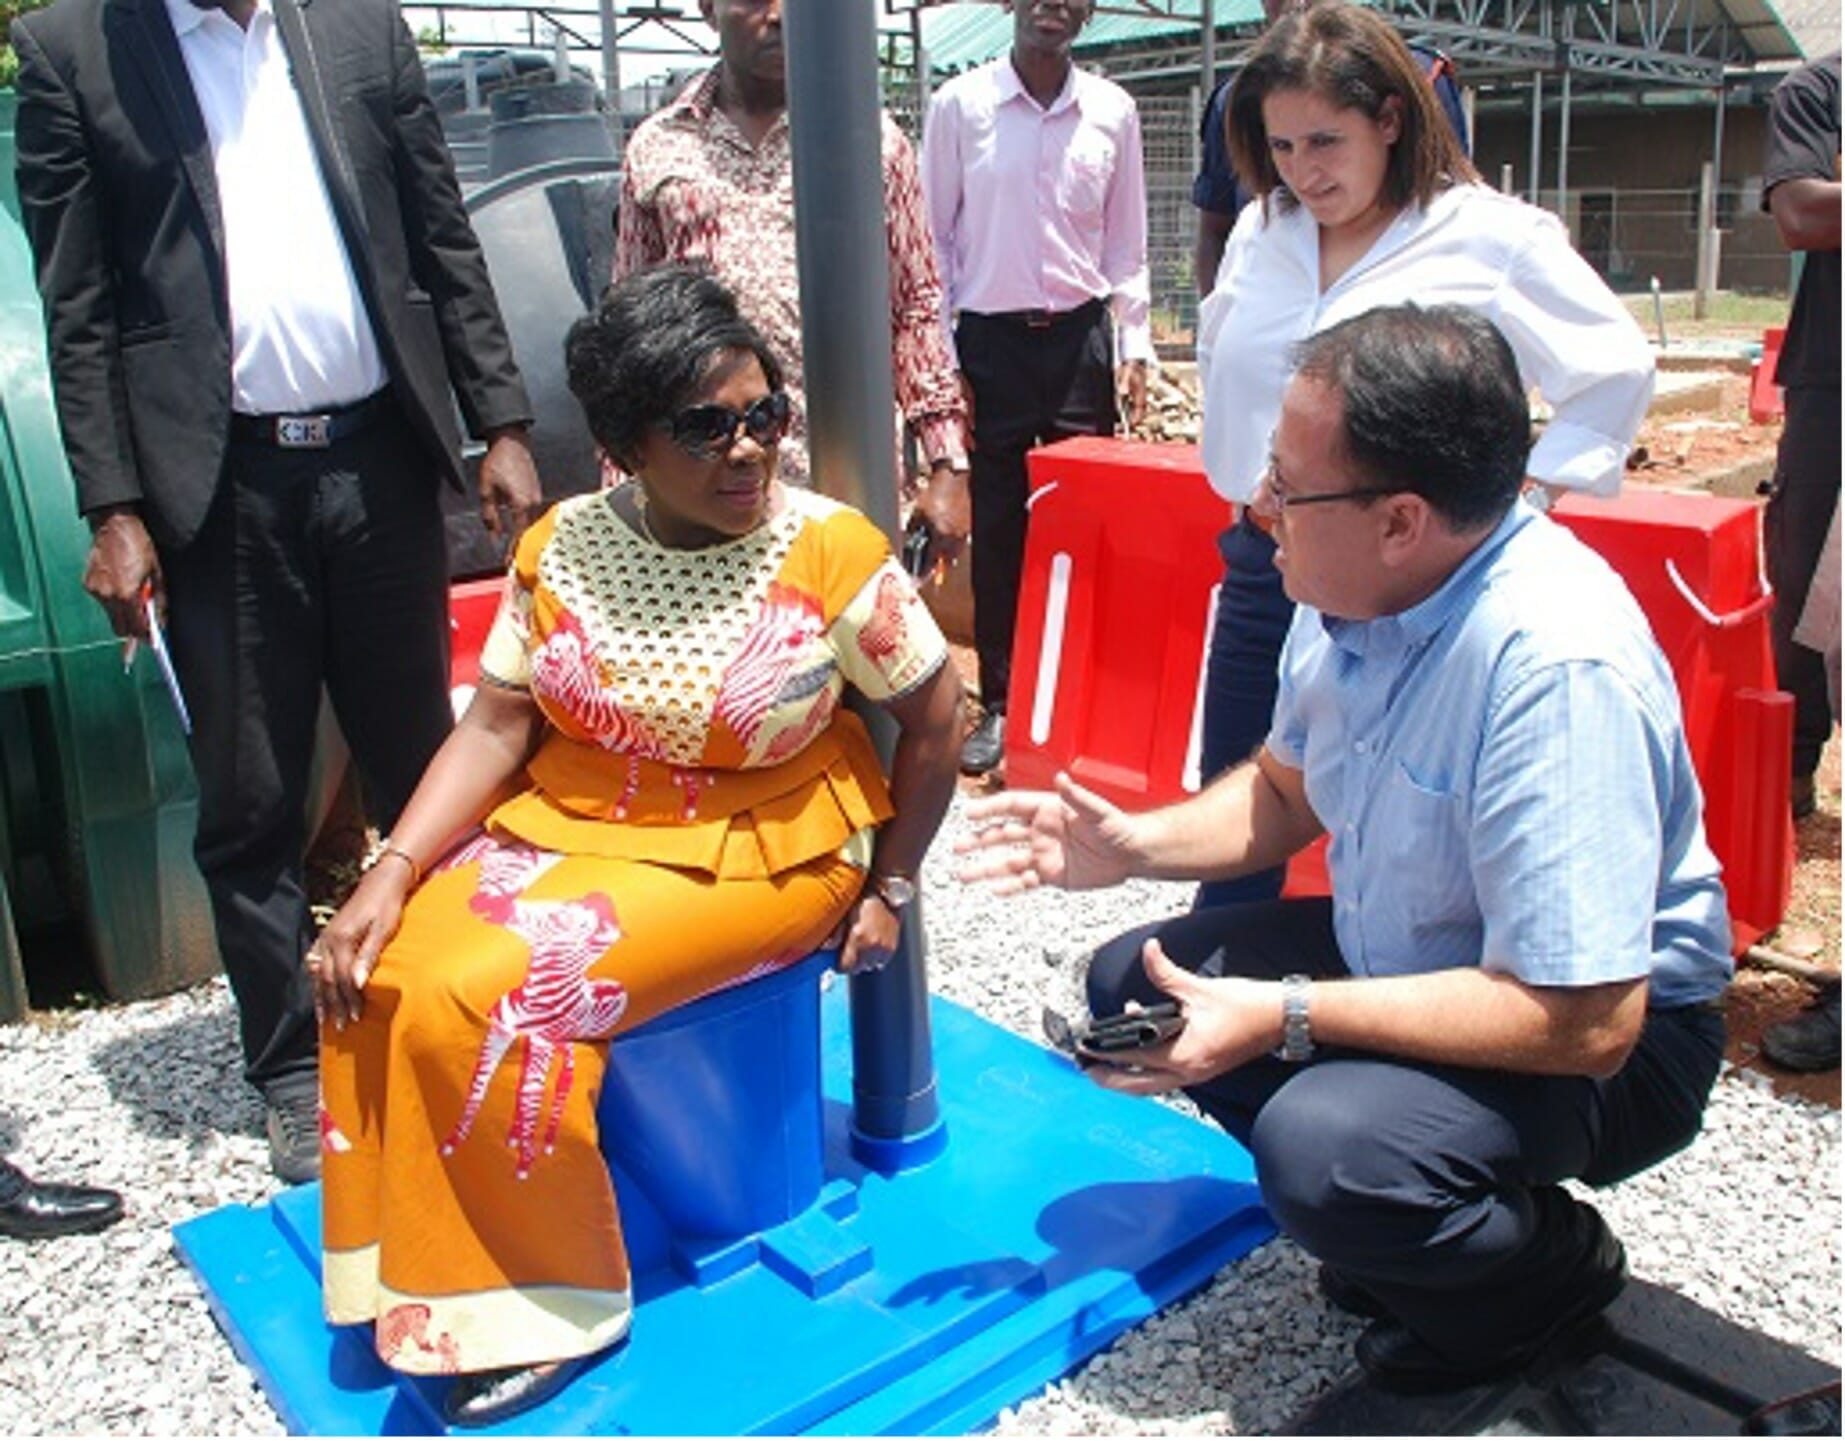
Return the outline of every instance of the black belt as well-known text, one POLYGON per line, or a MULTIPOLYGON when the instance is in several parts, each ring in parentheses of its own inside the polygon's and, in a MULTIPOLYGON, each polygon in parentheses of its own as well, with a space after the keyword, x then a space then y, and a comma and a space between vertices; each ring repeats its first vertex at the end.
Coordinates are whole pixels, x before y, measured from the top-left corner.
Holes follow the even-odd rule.
POLYGON ((266 444, 285 449, 324 449, 362 430, 380 418, 394 403, 393 391, 388 386, 359 401, 311 413, 258 415, 235 412, 231 415, 230 434, 234 439, 266 444))
POLYGON ((1721 995, 1706 1000, 1669 1007, 1648 1007, 1648 1015, 1670 1018, 1684 1015, 1711 1014, 1724 1017, 1727 1013, 1723 999, 1721 995))
POLYGON ((1106 298, 1093 298, 1070 310, 1062 311, 1038 309, 1003 312, 968 312, 986 320, 1022 326, 1029 329, 1047 329, 1073 321, 1093 319, 1107 307, 1106 298))

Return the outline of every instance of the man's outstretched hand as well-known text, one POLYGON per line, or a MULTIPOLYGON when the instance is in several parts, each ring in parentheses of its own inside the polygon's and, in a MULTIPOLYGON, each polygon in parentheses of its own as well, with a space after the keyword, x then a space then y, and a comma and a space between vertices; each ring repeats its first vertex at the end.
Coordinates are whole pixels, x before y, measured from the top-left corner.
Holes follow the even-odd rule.
POLYGON ((1071 890, 1095 889, 1113 885, 1133 876, 1138 855, 1133 817, 1059 772, 1054 792, 1006 792, 971 802, 968 813, 977 830, 957 843, 956 853, 966 858, 956 873, 963 882, 987 884, 997 895, 1017 894, 1045 885, 1071 890))

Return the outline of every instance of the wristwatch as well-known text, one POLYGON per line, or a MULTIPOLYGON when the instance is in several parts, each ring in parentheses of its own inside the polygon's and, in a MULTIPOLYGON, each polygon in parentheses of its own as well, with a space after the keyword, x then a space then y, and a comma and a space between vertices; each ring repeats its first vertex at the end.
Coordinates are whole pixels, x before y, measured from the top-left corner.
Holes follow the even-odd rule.
POLYGON ((1292 1064, 1304 1063, 1312 1057, 1314 1049, 1309 1018, 1308 999, 1310 978, 1300 973, 1282 977, 1283 999, 1282 1045, 1275 1053, 1277 1058, 1292 1064))
POLYGON ((916 900, 917 888, 912 878, 898 874, 893 874, 873 881, 871 887, 873 892, 894 915, 900 916, 916 900))

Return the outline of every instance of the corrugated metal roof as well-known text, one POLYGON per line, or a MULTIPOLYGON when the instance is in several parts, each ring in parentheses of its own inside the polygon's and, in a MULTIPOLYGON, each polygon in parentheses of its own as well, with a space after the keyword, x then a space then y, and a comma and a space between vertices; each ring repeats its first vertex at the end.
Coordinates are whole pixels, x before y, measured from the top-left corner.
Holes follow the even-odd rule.
MULTIPOLYGON (((927 8, 923 13, 924 42, 933 71, 955 72, 986 62, 1009 50, 1013 32, 1014 18, 995 3, 968 3, 964 1, 927 8)), ((1160 0, 1159 9, 1168 13, 1137 16, 1110 11, 1093 15, 1082 31, 1074 48, 1078 55, 1090 54, 1123 44, 1197 32, 1200 28, 1201 0, 1160 0)), ((1213 15, 1217 28, 1261 24, 1263 13, 1260 0, 1214 0, 1213 15)))
MULTIPOLYGON (((1708 24, 1718 12, 1725 12, 1758 62, 1791 62, 1823 54, 1839 47, 1840 0, 1702 0, 1692 0, 1680 23, 1708 24)), ((979 3, 959 2, 927 6, 923 12, 924 42, 934 71, 955 73, 999 56, 1010 47, 1013 19, 992 0, 979 3)), ((1121 45, 1197 33, 1201 11, 1200 0, 1151 0, 1160 13, 1141 16, 1109 11, 1092 16, 1076 43, 1076 53, 1090 56, 1121 45)), ((1213 14, 1218 27, 1257 26, 1263 21, 1260 0, 1215 0, 1213 14)), ((1624 31, 1631 21, 1617 10, 1616 21, 1624 31)), ((1131 0, 1114 0, 1122 8, 1131 0)))
POLYGON ((1816 59, 1841 48, 1841 0, 1783 0, 1776 6, 1782 23, 1798 43, 1805 58, 1816 59))

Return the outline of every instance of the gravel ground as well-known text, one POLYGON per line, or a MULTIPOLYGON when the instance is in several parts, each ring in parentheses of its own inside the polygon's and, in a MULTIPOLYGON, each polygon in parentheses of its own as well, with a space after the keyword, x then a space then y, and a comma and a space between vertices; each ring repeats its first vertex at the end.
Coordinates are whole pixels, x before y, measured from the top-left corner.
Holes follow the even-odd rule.
MULTIPOLYGON (((240 1081, 230 995, 220 980, 162 1000, 40 1016, 35 1023, 0 1028, 0 1147, 37 1176, 116 1185, 128 1195, 128 1219, 105 1235, 29 1245, 0 1241, 0 1434, 279 1434, 280 1423, 217 1329, 171 1244, 169 1226, 225 1202, 256 1202, 273 1193, 257 1100, 240 1081)), ((1735 1070, 1720 1080, 1701 1140, 1675 1160, 1596 1198, 1627 1245, 1634 1274, 1674 1288, 1725 1318, 1839 1364, 1841 1350, 1839 1113, 1772 1094, 1761 1078, 1735 1070)), ((1345 1370, 1358 1324, 1318 1300, 1309 1259, 1282 1239, 1257 1250, 1192 1299, 1140 1327, 1078 1373, 1002 1415, 997 1430, 1018 1435, 1271 1432, 1345 1370)), ((925 871, 934 989, 1023 1034, 1035 1035, 1042 1004, 1080 1010, 1079 969, 1089 946, 1129 924, 1180 908, 1184 889, 1148 884, 1076 898, 1043 893, 1003 901, 955 886, 943 843, 925 871)))

